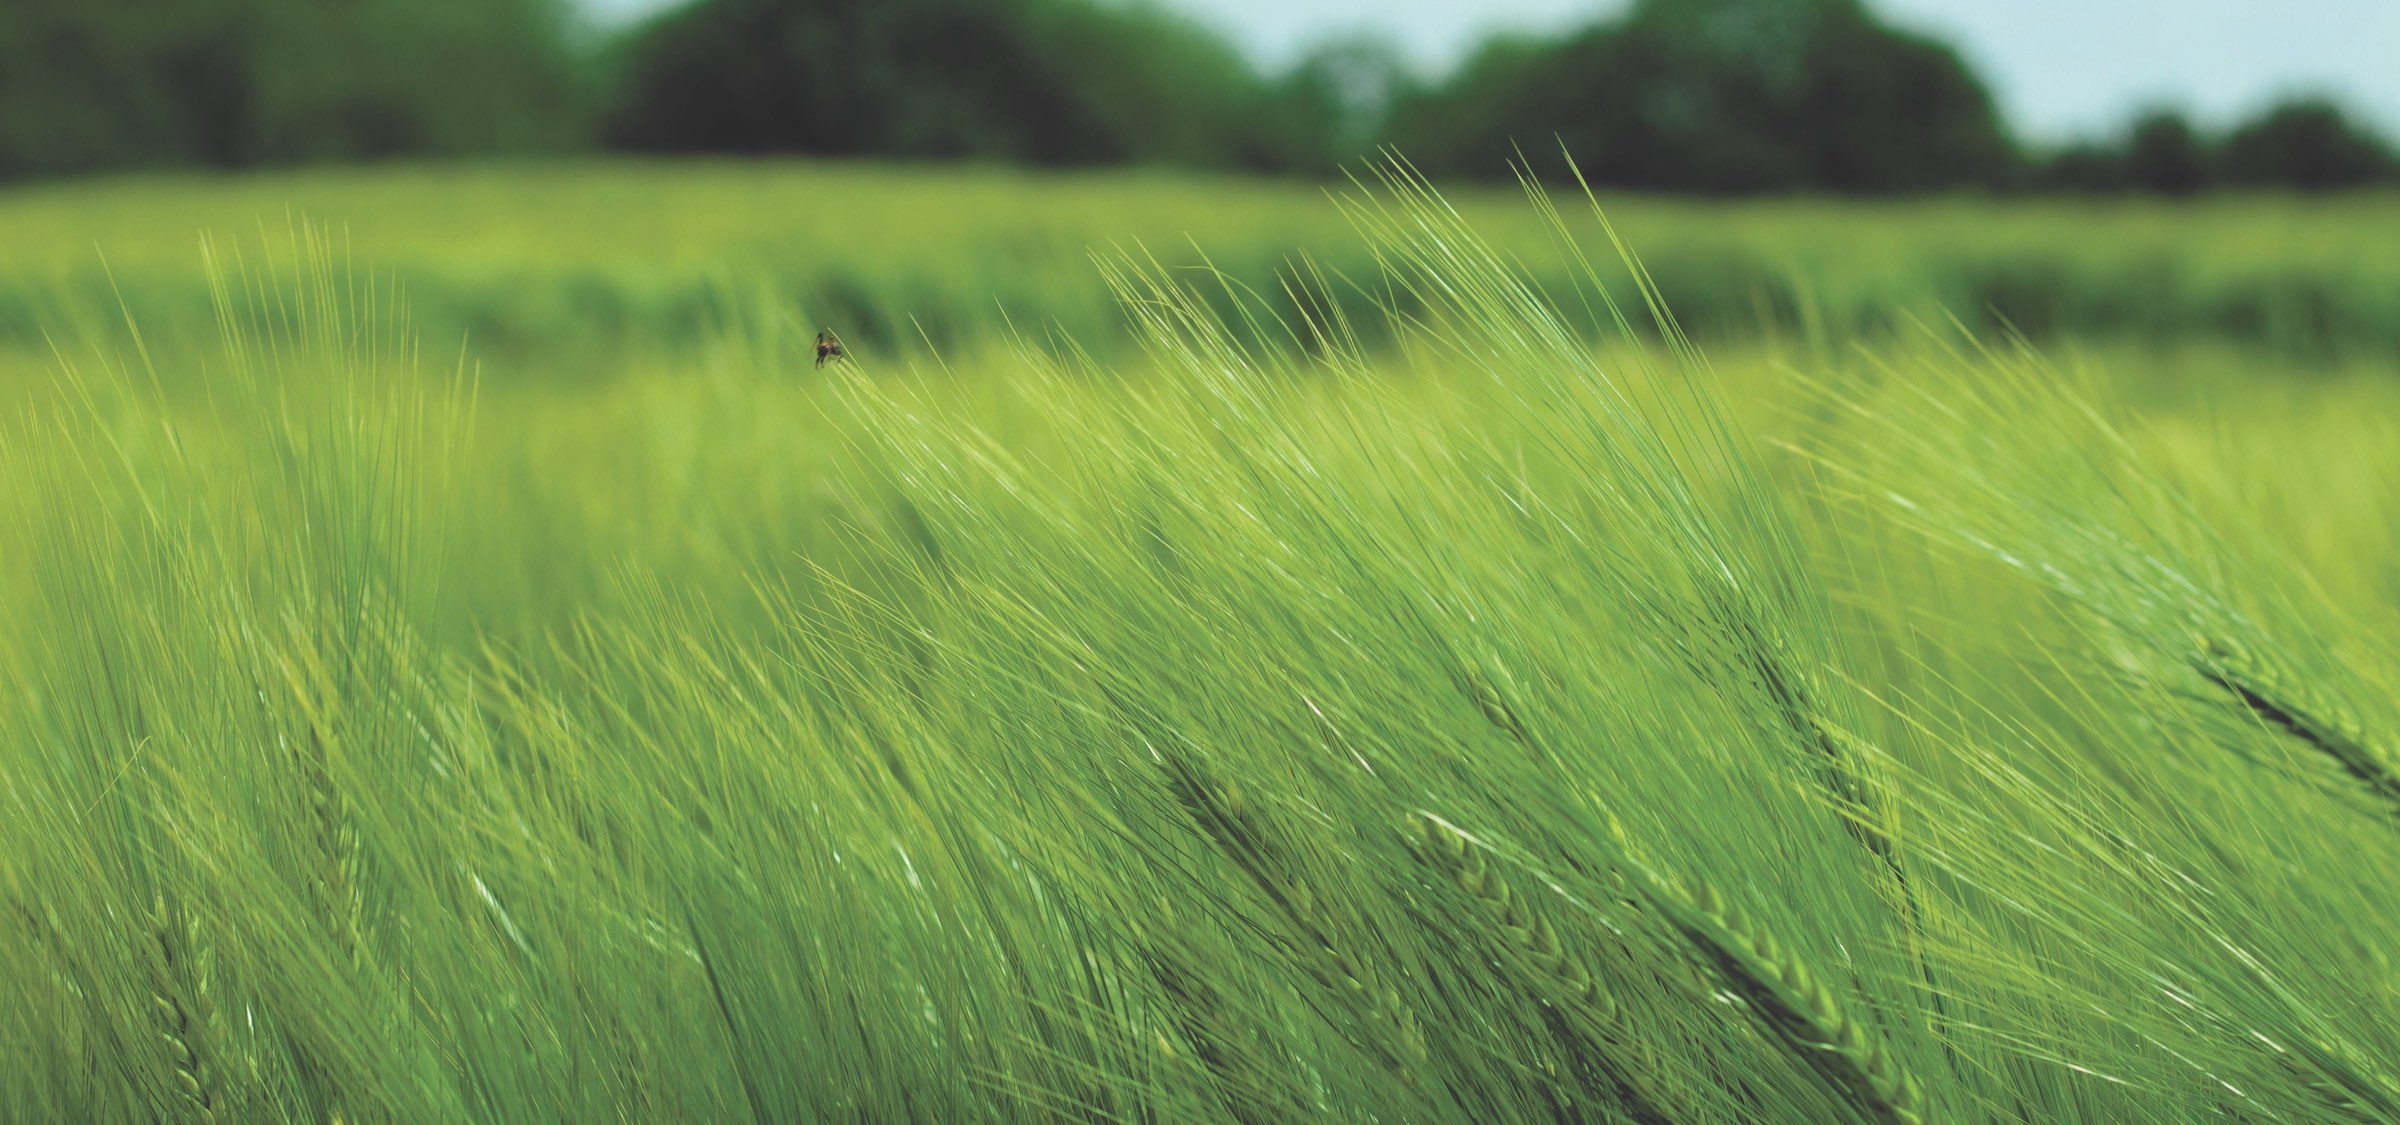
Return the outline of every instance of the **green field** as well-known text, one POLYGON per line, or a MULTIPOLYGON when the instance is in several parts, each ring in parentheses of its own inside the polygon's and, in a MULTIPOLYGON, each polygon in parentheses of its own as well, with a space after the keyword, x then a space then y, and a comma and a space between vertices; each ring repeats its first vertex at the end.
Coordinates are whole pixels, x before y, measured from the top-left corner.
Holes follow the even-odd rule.
MULTIPOLYGON (((1375 263, 1333 214, 1322 187, 1190 176, 771 163, 677 163, 345 170, 230 178, 167 177, 25 187, 0 196, 0 341, 23 341, 93 308, 112 315, 122 296, 155 327, 210 317, 205 279, 194 271, 200 232, 213 232, 230 253, 304 221, 330 228, 359 262, 406 284, 422 333, 446 346, 469 333, 483 352, 533 364, 571 353, 578 360, 688 340, 725 316, 729 297, 767 289, 863 344, 968 346, 1003 319, 1059 323, 1091 347, 1125 335, 1090 253, 1140 245, 1170 265, 1211 264, 1270 292, 1303 253, 1325 270, 1369 281, 1375 263)), ((1920 201, 1772 200, 1733 204, 1609 198, 1608 215, 1637 246, 1685 325, 1701 334, 1810 336, 1836 344, 1944 313, 2046 336, 2106 335, 2163 343, 2198 335, 2265 346, 2309 359, 2400 352, 2400 195, 2345 197, 2253 197, 2190 202, 1937 199, 1920 201)), ((1564 294, 1580 277, 1517 192, 1475 189, 1452 197, 1464 216, 1548 287, 1564 294)), ((1598 237, 1588 216, 1570 215, 1577 237, 1598 237)))
POLYGON ((1337 191, 1239 180, 777 163, 439 167, 61 184, 0 193, 0 1012, 0 1120, 2302 1121, 2400 1118, 2400 598, 2400 200, 1600 202, 1648 270, 1632 272, 1583 198, 1464 192, 1445 205, 1402 176, 1337 191), (817 326, 839 329, 855 355, 820 372, 806 354, 817 326))

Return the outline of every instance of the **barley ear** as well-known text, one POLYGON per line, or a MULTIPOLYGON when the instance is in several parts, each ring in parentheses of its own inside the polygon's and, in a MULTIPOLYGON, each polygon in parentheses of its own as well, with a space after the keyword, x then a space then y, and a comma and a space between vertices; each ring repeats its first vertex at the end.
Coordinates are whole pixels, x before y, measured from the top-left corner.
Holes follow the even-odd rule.
POLYGON ((1141 955, 1167 999, 1167 1016, 1211 1078, 1230 1118, 1246 1125, 1301 1119, 1314 1113, 1302 1092, 1260 1058, 1253 1029, 1244 1024, 1212 979, 1188 955, 1168 942, 1149 942, 1141 955))
POLYGON ((192 924, 161 895, 155 895, 150 913, 145 962, 150 980, 156 1032, 165 1050, 172 1108, 161 1107, 166 1114, 202 1122, 216 1121, 219 1104, 203 1040, 207 1011, 207 976, 192 954, 192 924))
POLYGON ((1289 930, 1301 965, 1355 1017, 1361 1043, 1388 1069, 1412 1085, 1430 1054, 1422 1027, 1396 991, 1352 950, 1306 880, 1299 875, 1294 850, 1275 827, 1251 805, 1240 788, 1210 774, 1203 766, 1179 753, 1162 755, 1171 790, 1214 845, 1270 903, 1289 930))
POLYGON ((1563 1014, 1581 1042, 1572 1045, 1597 1071, 1620 1110, 1638 1122, 1669 1122, 1689 1116, 1675 1112, 1670 1085, 1659 1077, 1656 1053, 1628 1022, 1624 1010, 1575 951, 1566 946, 1549 920, 1492 868, 1484 852, 1454 828, 1429 816, 1408 817, 1405 828, 1410 850, 1423 865, 1463 893, 1491 924, 1489 942, 1501 951, 1500 961, 1537 997, 1563 1014))
POLYGON ((333 783, 326 743, 312 718, 307 737, 308 750, 300 756, 300 771, 303 777, 317 852, 317 870, 310 879, 330 930, 353 971, 363 968, 367 952, 364 939, 364 905, 361 889, 362 848, 348 803, 333 783))
POLYGON ((1688 898, 1661 884, 1653 892, 1668 919, 1716 972, 1727 991, 1743 1000, 1750 1013, 1809 1070, 1865 1119, 1882 1125, 1920 1125, 1934 1119, 1922 1085, 1871 1031, 1848 1014, 1828 987, 1799 958, 1708 885, 1698 884, 1688 898))
POLYGON ((2240 645, 2223 638, 2203 637, 2189 662, 2194 671, 2227 694, 2264 724, 2329 757, 2337 766, 2382 801, 2400 810, 2400 769, 2395 769, 2393 752, 2377 743, 2350 709, 2307 686, 2282 675, 2240 645))

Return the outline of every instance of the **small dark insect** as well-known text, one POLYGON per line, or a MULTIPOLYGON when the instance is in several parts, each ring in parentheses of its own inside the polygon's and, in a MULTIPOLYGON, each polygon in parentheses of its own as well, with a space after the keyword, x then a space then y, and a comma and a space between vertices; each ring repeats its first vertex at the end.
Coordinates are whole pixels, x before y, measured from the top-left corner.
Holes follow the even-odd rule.
POLYGON ((845 348, 829 329, 819 331, 816 337, 815 348, 815 368, 822 369, 829 360, 847 357, 845 348))

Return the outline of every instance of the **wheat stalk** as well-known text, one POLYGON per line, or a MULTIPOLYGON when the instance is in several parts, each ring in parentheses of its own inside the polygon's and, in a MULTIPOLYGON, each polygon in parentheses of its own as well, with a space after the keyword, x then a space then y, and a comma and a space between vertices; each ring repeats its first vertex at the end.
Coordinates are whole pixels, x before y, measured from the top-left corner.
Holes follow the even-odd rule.
POLYGON ((365 959, 363 896, 360 889, 363 851, 344 798, 333 784, 326 745, 314 721, 308 727, 308 752, 299 755, 319 859, 318 870, 312 881, 338 944, 354 969, 362 967, 365 959))
MULTIPOLYGON (((1882 804, 1874 790, 1860 777, 1845 746, 1820 716, 1803 682, 1749 625, 1735 623, 1727 626, 1742 639, 1748 662, 1785 727, 1816 753, 1821 781, 1840 807, 1841 819, 1853 838, 1873 856, 1898 903, 1904 929, 1912 943, 1912 962, 1937 1017, 1944 1013, 1944 1002, 1930 966, 1913 949, 1926 928, 1922 908, 1889 835, 1880 826, 1882 804)), ((1533 753, 1541 752, 1519 716, 1483 675, 1470 667, 1463 678, 1469 694, 1490 723, 1533 753)))
POLYGON ((1661 881, 1651 882, 1652 900, 1726 986, 1779 1042, 1865 1118, 1881 1125, 1921 1125, 1932 1118, 1922 1085, 1865 1026, 1852 1018, 1797 954, 1754 925, 1742 911, 1705 884, 1696 884, 1688 898, 1661 881))
POLYGON ((1462 833, 1432 818, 1413 815, 1406 824, 1411 853, 1474 901, 1495 927, 1496 944, 1504 950, 1502 961, 1570 1021, 1576 1034, 1591 1050, 1577 1054, 1595 1068, 1623 1112, 1639 1122, 1667 1122, 1681 1119, 1672 1109, 1669 1094, 1656 1074, 1656 1055, 1629 1024, 1622 1005, 1605 989, 1579 957, 1565 947, 1552 924, 1492 869, 1484 856, 1462 833))
POLYGON ((2279 674, 2240 645, 2221 638, 2204 638, 2190 664, 2198 674, 2233 697, 2235 701, 2267 725, 2329 757, 2341 769, 2383 801, 2400 808, 2400 773, 2391 765, 2394 755, 2376 742, 2349 708, 2279 674))
POLYGON ((1251 1032, 1235 1017, 1221 992, 1206 973, 1195 968, 1189 957, 1163 941, 1143 949, 1142 956, 1169 1002, 1168 1015, 1203 1067, 1209 1072, 1231 1118, 1246 1125, 1302 1119, 1312 1112, 1301 1093, 1258 1059, 1251 1032))
POLYGON ((1761 632, 1756 623, 1735 610, 1723 610, 1718 616, 1721 626, 1732 635, 1742 661, 1756 681, 1783 729, 1813 756, 1820 782, 1839 806, 1845 828, 1878 862, 1906 907, 1912 928, 1919 923, 1917 907, 1895 845, 1883 823, 1887 815, 1883 800, 1859 768, 1849 747, 1825 718, 1804 676, 1761 632))
POLYGON ((176 1097, 189 1119, 213 1123, 217 1114, 217 1099, 202 1039, 206 1023, 208 982, 206 970, 191 956, 192 925, 160 895, 153 898, 145 964, 149 974, 158 1035, 167 1051, 176 1097))
POLYGON ((1338 995, 1358 1018, 1364 1043, 1385 1067, 1414 1085, 1416 1070, 1430 1057, 1424 1032, 1401 998, 1336 935, 1332 920, 1307 884, 1293 876, 1292 851, 1233 785, 1209 776, 1200 766, 1179 754, 1161 753, 1172 791, 1214 844, 1265 897, 1293 933, 1302 963, 1326 990, 1338 995))
POLYGON ((1540 750, 1519 717, 1480 670, 1470 666, 1464 670, 1461 678, 1467 693, 1489 723, 1527 750, 1539 756, 1540 750))

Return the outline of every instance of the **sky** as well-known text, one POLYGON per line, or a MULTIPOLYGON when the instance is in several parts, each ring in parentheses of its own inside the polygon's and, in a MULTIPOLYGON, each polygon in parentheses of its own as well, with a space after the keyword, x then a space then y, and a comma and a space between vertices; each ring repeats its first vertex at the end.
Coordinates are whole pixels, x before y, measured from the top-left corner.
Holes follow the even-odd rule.
MULTIPOLYGON (((2184 107, 2205 124, 2222 125, 2290 93, 2327 93, 2372 119, 2387 132, 2400 132, 2400 0, 1869 0, 1894 24, 1939 35, 1960 48, 1990 82, 2011 122, 2032 139, 2056 141, 2111 132, 2146 106, 2184 107)), ((1326 36, 1364 32, 1392 40, 1421 68, 1438 74, 1495 29, 1542 31, 1574 26, 1623 8, 1623 0, 1153 0, 1217 27, 1269 68, 1283 64, 1326 36)), ((619 15, 658 8, 668 0, 582 0, 599 13, 619 15)))

